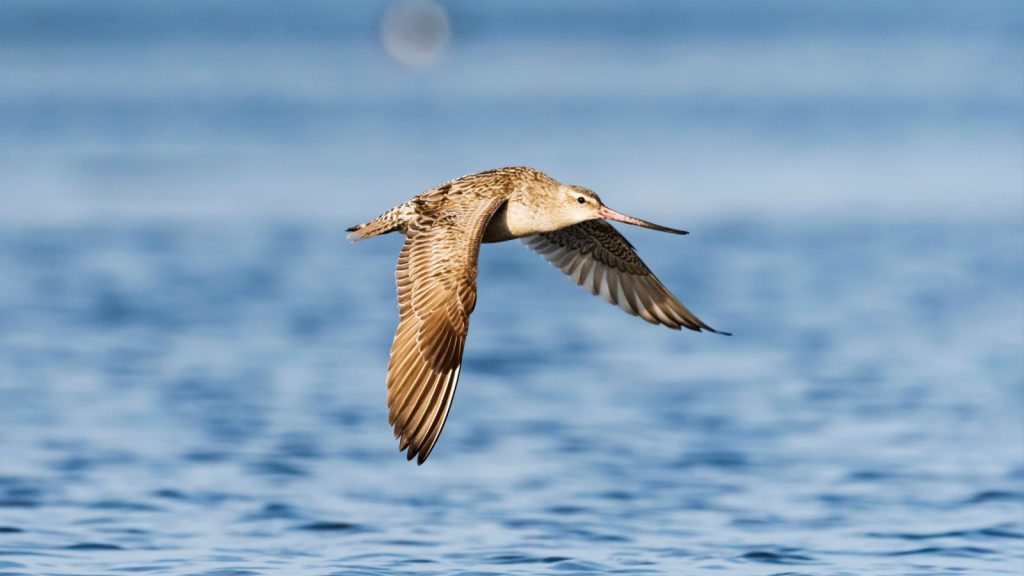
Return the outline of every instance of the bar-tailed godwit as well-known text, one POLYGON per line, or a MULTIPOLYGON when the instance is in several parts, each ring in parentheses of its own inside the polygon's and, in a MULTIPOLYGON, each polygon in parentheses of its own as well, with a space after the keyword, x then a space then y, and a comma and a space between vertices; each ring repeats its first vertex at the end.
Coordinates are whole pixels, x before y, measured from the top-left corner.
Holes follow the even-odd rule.
POLYGON ((500 242, 518 238, 593 294, 649 322, 673 328, 717 332, 702 321, 669 292, 641 260, 627 240, 606 219, 677 234, 688 234, 610 210, 591 189, 561 183, 530 167, 508 167, 464 176, 440 185, 397 206, 373 220, 348 229, 350 240, 357 241, 396 230, 407 236, 398 259, 396 274, 400 321, 392 344, 387 378, 389 421, 408 459, 423 464, 435 446, 447 416, 458 381, 470 314, 475 308, 478 257, 481 243, 500 242))

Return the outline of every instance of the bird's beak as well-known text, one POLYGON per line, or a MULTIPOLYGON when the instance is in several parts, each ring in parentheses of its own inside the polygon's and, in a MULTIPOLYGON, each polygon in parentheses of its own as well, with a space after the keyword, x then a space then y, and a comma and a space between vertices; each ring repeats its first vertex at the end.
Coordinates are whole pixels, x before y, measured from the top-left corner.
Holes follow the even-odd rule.
POLYGON ((605 206, 601 206, 598 213, 600 218, 617 221, 629 224, 664 232, 685 235, 689 233, 683 230, 675 229, 659 225, 620 213, 605 206))

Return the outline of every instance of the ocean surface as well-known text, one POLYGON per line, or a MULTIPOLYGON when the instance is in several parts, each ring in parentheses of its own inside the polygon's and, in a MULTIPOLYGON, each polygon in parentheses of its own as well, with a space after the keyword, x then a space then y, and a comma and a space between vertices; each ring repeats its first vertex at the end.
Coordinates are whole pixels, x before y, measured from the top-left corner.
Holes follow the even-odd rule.
POLYGON ((397 236, 350 246, 340 229, 289 223, 270 227, 170 225, 25 228, 0 234, 0 454, 0 573, 7 574, 635 574, 1018 574, 1024 560, 1024 293, 1024 233, 1015 221, 781 229, 744 222, 704 225, 685 238, 628 229, 649 264, 707 322, 736 336, 680 333, 646 324, 587 294, 518 243, 483 247, 479 305, 474 315, 458 395, 438 447, 423 467, 405 462, 387 424, 383 378, 397 313, 392 278, 397 236))
POLYGON ((1024 9, 1019 2, 513 2, 152 2, 7 0, 0 22, 0 575, 293 575, 496 574, 1021 575, 1024 566, 1024 9), (485 246, 461 380, 444 434, 424 467, 405 461, 386 422, 385 369, 397 315, 393 271, 401 239, 393 235, 351 245, 343 231, 430 187, 466 172, 524 163, 597 191, 613 209, 692 232, 686 238, 621 227, 659 278, 706 322, 735 336, 670 331, 629 316, 586 293, 517 242, 485 246))

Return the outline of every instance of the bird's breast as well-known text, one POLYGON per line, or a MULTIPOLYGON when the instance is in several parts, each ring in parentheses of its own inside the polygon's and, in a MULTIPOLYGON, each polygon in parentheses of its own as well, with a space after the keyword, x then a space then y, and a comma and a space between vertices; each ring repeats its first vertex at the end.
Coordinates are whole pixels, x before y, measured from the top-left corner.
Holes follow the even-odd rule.
POLYGON ((518 236, 509 228, 508 211, 508 203, 504 203, 495 213, 491 218, 484 232, 482 242, 487 243, 501 242, 517 238, 518 236))
POLYGON ((550 223, 542 209, 532 203, 520 201, 515 196, 498 209, 489 222, 484 234, 482 242, 499 242, 519 238, 554 229, 545 225, 550 223))

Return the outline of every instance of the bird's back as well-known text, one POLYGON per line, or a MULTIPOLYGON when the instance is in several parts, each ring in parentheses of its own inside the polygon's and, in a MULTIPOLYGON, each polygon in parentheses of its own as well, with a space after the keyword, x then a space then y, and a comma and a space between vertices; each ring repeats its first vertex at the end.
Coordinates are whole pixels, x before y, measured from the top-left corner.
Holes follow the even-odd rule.
POLYGON ((357 241, 395 231, 408 235, 410 229, 422 229, 435 224, 438 217, 456 205, 466 203, 487 202, 496 198, 508 198, 517 190, 540 184, 558 184, 554 180, 539 170, 523 166, 515 166, 496 169, 462 176, 430 189, 391 209, 372 220, 348 229, 350 240, 357 241))

